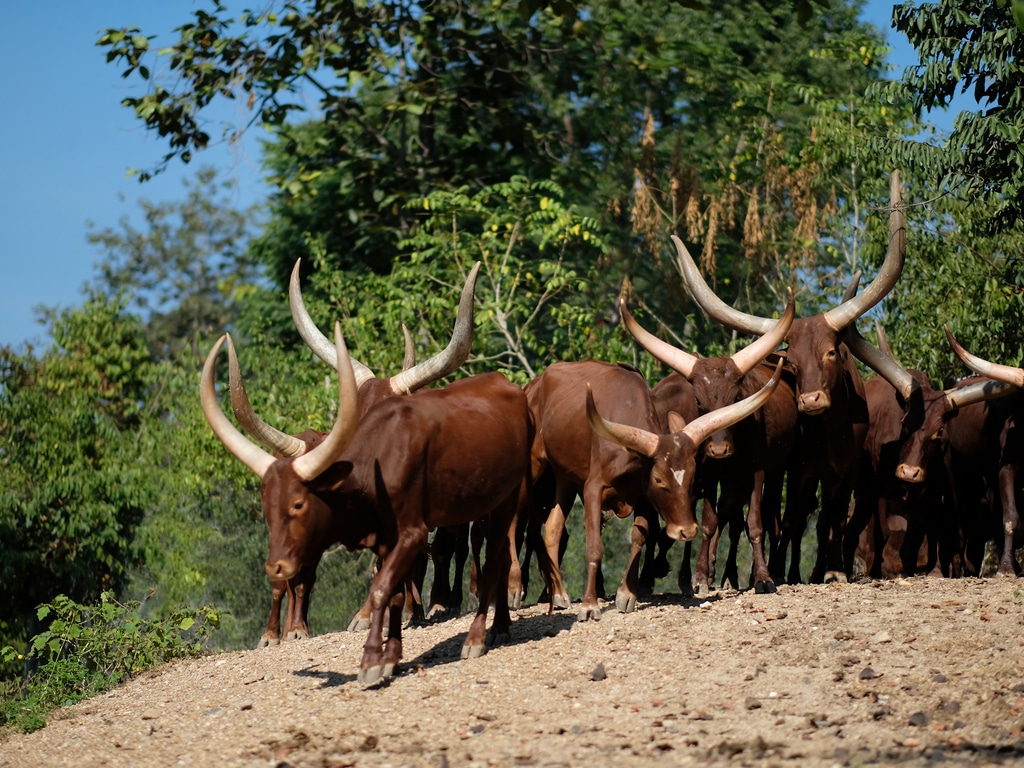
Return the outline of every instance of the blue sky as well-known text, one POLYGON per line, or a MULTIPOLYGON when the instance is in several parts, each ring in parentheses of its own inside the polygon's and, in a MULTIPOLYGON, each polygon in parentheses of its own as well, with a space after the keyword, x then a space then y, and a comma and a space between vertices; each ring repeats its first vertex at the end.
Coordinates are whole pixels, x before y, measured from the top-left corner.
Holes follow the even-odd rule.
MULTIPOLYGON (((58 0, 51 2, 11 3, 5 10, 6 40, 0 48, 0 69, 11 76, 4 119, 0 123, 0 165, 3 169, 0 205, 0 345, 47 344, 46 328, 36 322, 35 306, 73 306, 82 302, 81 286, 94 275, 94 262, 103 254, 86 240, 89 221, 99 229, 114 227, 123 216, 136 217, 139 197, 158 202, 183 198, 183 184, 202 164, 219 167, 222 178, 236 178, 239 208, 260 200, 265 194, 258 167, 258 144, 263 129, 254 128, 240 146, 219 144, 198 155, 189 166, 173 165, 167 172, 144 184, 126 175, 129 169, 151 167, 167 151, 164 144, 147 134, 129 110, 119 105, 124 96, 136 94, 95 44, 104 28, 136 25, 147 35, 157 35, 156 47, 173 41, 173 29, 189 19, 194 11, 210 4, 193 0, 105 0, 101 1, 58 0)), ((902 67, 915 59, 905 39, 888 29, 893 0, 869 0, 863 17, 888 34, 893 51, 889 61, 902 67)), ((226 107, 223 119, 237 117, 226 107)))

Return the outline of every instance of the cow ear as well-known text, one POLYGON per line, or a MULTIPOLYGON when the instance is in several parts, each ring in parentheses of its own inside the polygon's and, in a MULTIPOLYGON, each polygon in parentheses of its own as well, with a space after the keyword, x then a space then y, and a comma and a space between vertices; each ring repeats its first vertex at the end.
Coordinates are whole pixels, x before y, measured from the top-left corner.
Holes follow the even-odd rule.
POLYGON ((670 432, 674 433, 682 431, 685 427, 687 422, 684 417, 677 412, 671 410, 668 414, 668 423, 670 432))
POLYGON ((353 470, 353 464, 349 461, 336 461, 324 472, 319 476, 315 482, 318 489, 329 491, 336 491, 341 490, 346 480, 353 470))

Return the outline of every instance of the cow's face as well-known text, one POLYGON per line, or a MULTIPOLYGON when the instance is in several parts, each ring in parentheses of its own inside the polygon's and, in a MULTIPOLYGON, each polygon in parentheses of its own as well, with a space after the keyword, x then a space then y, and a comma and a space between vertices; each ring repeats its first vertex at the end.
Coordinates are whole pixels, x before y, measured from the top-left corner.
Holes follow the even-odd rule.
MULTIPOLYGON (((731 358, 704 358, 696 361, 693 368, 691 382, 700 415, 705 414, 740 401, 742 395, 740 386, 743 376, 731 358)), ((703 444, 704 455, 708 458, 727 458, 735 453, 734 425, 730 425, 713 433, 703 444)))
POLYGON ((831 406, 834 391, 839 385, 846 368, 845 351, 841 346, 841 334, 830 328, 821 315, 795 320, 788 336, 788 358, 796 370, 798 405, 800 412, 809 415, 819 415, 831 406))
MULTIPOLYGON (((694 510, 693 488, 696 472, 696 455, 699 447, 687 435, 677 430, 673 434, 660 436, 649 475, 647 495, 649 501, 665 522, 667 535, 674 540, 691 541, 696 537, 698 528, 694 510)), ((670 414, 670 418, 678 418, 676 414, 670 414)))
POLYGON ((262 507, 269 530, 269 552, 265 567, 268 577, 273 580, 290 579, 305 565, 316 565, 328 545, 337 539, 331 535, 332 526, 338 524, 333 507, 337 507, 336 486, 320 478, 310 484, 300 480, 291 469, 292 459, 281 459, 274 463, 265 475, 261 488, 262 507))
POLYGON ((896 471, 897 478, 906 482, 916 484, 925 482, 927 475, 927 468, 940 452, 944 429, 949 419, 955 413, 943 392, 932 392, 924 401, 919 426, 907 435, 900 449, 898 465, 896 471))

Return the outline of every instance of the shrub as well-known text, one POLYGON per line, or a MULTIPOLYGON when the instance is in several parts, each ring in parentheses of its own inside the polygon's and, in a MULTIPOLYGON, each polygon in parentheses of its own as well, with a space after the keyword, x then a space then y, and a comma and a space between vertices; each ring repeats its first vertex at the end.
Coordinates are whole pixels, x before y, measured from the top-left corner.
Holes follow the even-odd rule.
POLYGON ((37 668, 26 676, 24 685, 3 692, 0 701, 0 724, 12 724, 24 731, 37 730, 45 725, 45 717, 54 708, 69 705, 114 688, 146 670, 172 659, 200 656, 207 640, 220 623, 220 612, 211 606, 177 609, 158 619, 141 618, 139 602, 117 602, 111 592, 103 592, 97 605, 82 605, 63 595, 37 608, 37 618, 50 626, 32 639, 26 655, 9 646, 0 649, 0 657, 5 661, 26 659, 37 668))

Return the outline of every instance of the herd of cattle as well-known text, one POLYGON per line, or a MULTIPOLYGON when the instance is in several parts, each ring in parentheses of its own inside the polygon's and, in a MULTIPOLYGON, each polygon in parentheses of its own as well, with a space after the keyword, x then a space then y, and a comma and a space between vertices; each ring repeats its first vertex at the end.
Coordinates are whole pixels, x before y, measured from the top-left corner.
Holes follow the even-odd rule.
MULTIPOLYGON (((934 389, 925 373, 900 367, 880 332, 878 348, 861 338, 855 323, 894 287, 904 267, 906 235, 898 173, 892 172, 888 251, 877 278, 859 295, 856 278, 839 306, 812 317, 795 317, 793 296, 778 321, 738 312, 713 294, 680 240, 673 236, 682 275, 696 302, 717 322, 759 338, 732 356, 704 358, 669 344, 640 327, 619 295, 622 322, 643 349, 675 371, 652 388, 632 367, 596 361, 554 363, 523 389, 497 373, 475 374, 438 389, 425 386, 455 371, 469 355, 477 264, 466 278, 451 343, 437 356, 415 365, 408 344, 404 371, 383 379, 349 356, 337 323, 333 342, 320 332, 302 305, 297 262, 288 295, 302 339, 339 374, 338 415, 330 433, 284 434, 259 419, 248 401, 230 336, 223 335, 206 358, 200 386, 204 416, 225 447, 260 478, 263 511, 271 534, 266 570, 273 584, 273 604, 261 645, 308 635, 308 607, 320 557, 331 545, 371 549, 379 560, 367 600, 352 626, 369 627, 358 679, 366 684, 391 675, 401 656, 401 625, 408 594, 418 601, 430 531, 437 531, 429 550, 441 575, 472 523, 475 542, 486 541, 477 591, 480 604, 462 649, 463 658, 478 656, 510 631, 510 609, 520 606, 532 547, 553 609, 571 605, 559 571, 567 515, 578 495, 583 501, 587 573, 579 620, 598 619, 603 512, 633 518, 630 559, 614 600, 619 611, 633 611, 643 582, 665 574, 667 546, 702 538, 695 571, 690 575, 688 550, 680 581, 700 595, 714 578, 714 549, 723 526, 746 529, 753 556, 751 583, 756 592, 775 592, 777 582, 800 582, 800 546, 807 523, 817 509, 817 553, 811 581, 846 580, 859 556, 874 577, 931 572, 949 576, 977 574, 986 542, 1001 543, 1000 574, 1020 574, 1013 552, 1020 529, 1015 501, 1017 463, 1022 453, 1016 426, 1024 369, 979 360, 948 336, 954 350, 976 374, 943 391, 934 389), (214 378, 215 360, 226 340, 229 354, 229 393, 240 431, 219 407, 214 378), (881 374, 864 382, 854 357, 881 374), (286 595, 289 608, 283 633, 279 615, 286 595), (491 630, 485 628, 489 605, 495 607, 491 630)), ((443 606, 453 599, 443 578, 436 578, 430 603, 443 606)), ((735 542, 725 571, 735 570, 735 542)))

